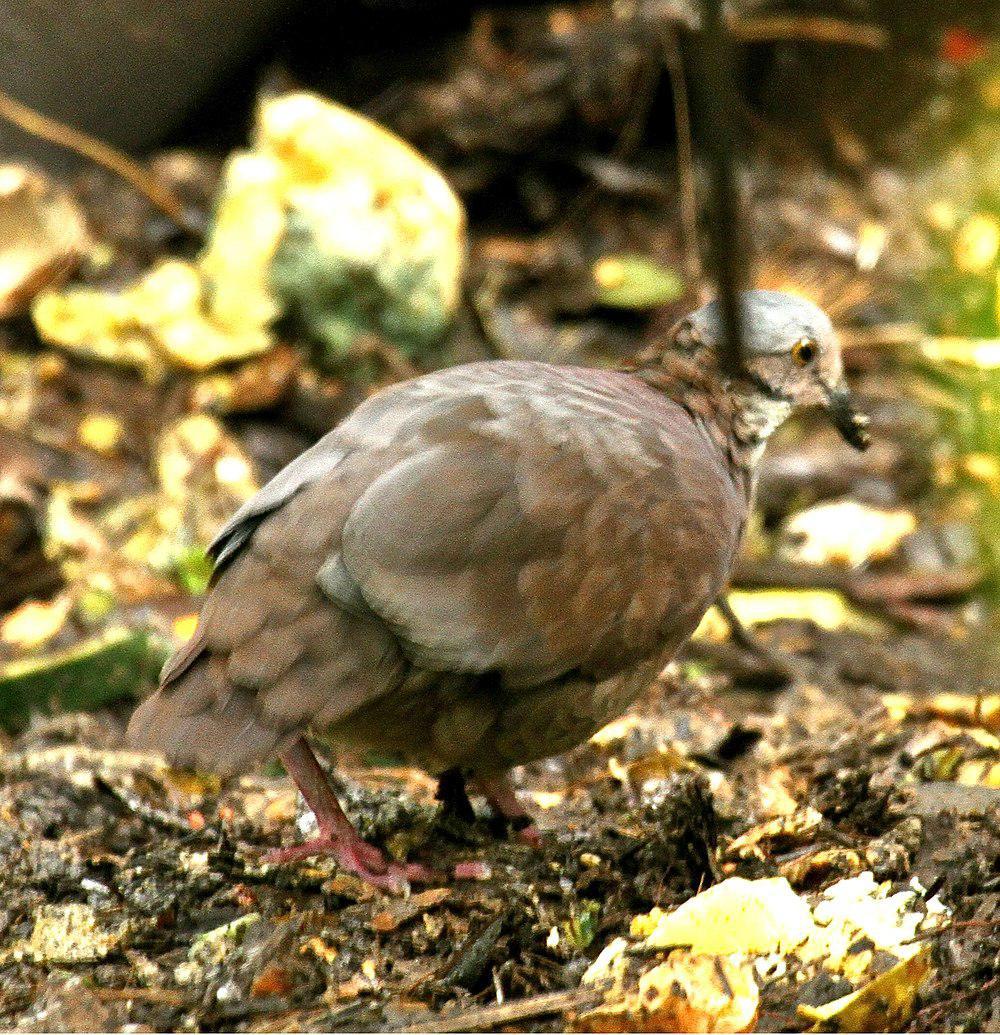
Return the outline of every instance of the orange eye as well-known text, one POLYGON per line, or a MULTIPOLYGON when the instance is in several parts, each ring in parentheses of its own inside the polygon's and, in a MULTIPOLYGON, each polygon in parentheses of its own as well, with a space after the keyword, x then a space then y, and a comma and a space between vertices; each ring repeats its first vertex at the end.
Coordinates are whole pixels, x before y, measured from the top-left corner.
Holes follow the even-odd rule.
POLYGON ((815 357, 817 351, 817 347, 815 342, 808 338, 802 338, 795 343, 792 348, 792 358, 798 366, 803 367, 812 362, 815 357))

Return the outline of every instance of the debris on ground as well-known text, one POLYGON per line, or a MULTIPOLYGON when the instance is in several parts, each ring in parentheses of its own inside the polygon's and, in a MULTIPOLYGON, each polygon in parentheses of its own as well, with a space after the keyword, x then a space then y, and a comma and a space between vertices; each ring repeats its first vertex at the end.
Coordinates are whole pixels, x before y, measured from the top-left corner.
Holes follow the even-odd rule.
POLYGON ((135 367, 151 378, 161 378, 170 366, 202 371, 256 356, 277 346, 274 324, 282 316, 297 318, 326 366, 337 366, 364 338, 374 336, 407 353, 418 353, 439 343, 456 311, 466 243, 463 206, 440 173, 404 142, 362 116, 313 94, 290 94, 261 103, 252 149, 233 153, 222 170, 212 228, 198 262, 164 259, 123 292, 75 287, 43 293, 34 303, 33 317, 41 339, 89 358, 135 367))
MULTIPOLYGON (((762 463, 755 512, 728 593, 642 700, 572 753, 518 769, 513 779, 543 834, 538 850, 502 836, 478 800, 471 821, 440 811, 434 779, 390 756, 339 757, 334 772, 350 819, 392 858, 480 863, 485 877, 388 898, 322 858, 272 866, 263 856, 309 830, 310 814, 275 763, 228 782, 125 749, 122 733, 136 699, 152 687, 165 654, 191 636, 211 568, 205 549, 222 523, 266 480, 342 418, 374 388, 450 362, 500 357, 614 365, 657 341, 710 285, 694 275, 699 227, 684 229, 685 182, 700 196, 700 168, 676 168, 685 141, 673 92, 686 76, 693 11, 598 5, 487 12, 377 98, 360 113, 275 71, 252 119, 222 142, 152 155, 148 170, 192 210, 181 235, 133 188, 92 169, 61 179, 12 164, 0 175, 0 611, 0 1026, 17 1030, 456 1031, 918 1031, 995 1029, 1000 1012, 1000 640, 995 622, 1000 572, 998 209, 995 187, 996 54, 980 39, 935 31, 907 60, 935 89, 884 133, 852 132, 856 87, 807 132, 759 94, 746 98, 753 143, 743 183, 754 282, 809 296, 834 314, 849 377, 872 414, 873 448, 857 455, 807 415, 782 428, 762 463)), ((841 83, 846 60, 895 60, 895 28, 755 12, 735 4, 731 24, 772 85, 795 68, 841 83)))
POLYGON ((83 213, 67 192, 39 171, 12 164, 0 165, 0 269, 0 319, 22 315, 38 292, 69 277, 91 246, 83 213))

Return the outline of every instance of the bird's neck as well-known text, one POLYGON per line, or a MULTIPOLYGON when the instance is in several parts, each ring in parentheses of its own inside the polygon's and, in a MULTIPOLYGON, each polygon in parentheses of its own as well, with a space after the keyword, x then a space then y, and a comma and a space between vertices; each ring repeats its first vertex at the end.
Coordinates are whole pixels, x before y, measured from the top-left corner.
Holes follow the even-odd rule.
POLYGON ((769 437, 784 421, 792 410, 789 403, 770 400, 758 392, 735 385, 706 356, 667 352, 633 369, 632 373, 650 386, 664 393, 685 408, 719 447, 736 470, 743 476, 749 493, 752 489, 760 459, 769 437))
POLYGON ((771 399, 759 393, 735 393, 735 418, 733 422, 733 434, 744 449, 748 451, 751 465, 756 466, 760 459, 771 435, 781 426, 791 413, 793 407, 789 401, 771 399))

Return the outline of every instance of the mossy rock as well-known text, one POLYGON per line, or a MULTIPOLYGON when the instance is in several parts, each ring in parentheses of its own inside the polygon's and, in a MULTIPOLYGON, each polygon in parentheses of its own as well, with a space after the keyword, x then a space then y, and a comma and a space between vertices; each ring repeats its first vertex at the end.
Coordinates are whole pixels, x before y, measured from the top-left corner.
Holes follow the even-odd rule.
POLYGON ((95 710, 119 700, 139 696, 156 685, 158 674, 169 652, 169 645, 159 636, 149 631, 117 627, 66 649, 11 663, 0 670, 0 726, 10 731, 22 729, 34 713, 51 713, 95 710))

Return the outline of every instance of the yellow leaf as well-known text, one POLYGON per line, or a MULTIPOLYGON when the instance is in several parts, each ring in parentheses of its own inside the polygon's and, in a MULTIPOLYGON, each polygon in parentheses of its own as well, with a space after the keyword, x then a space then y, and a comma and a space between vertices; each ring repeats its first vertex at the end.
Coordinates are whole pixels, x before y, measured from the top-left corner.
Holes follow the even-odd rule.
POLYGON ((69 595, 62 595, 49 602, 29 600, 7 615, 0 624, 0 640, 13 647, 23 650, 34 650, 49 642, 62 628, 73 605, 69 595))
POLYGON ((590 742, 600 747, 606 747, 613 743, 623 740, 634 730, 644 730, 649 724, 640 717, 629 713, 617 719, 613 720, 591 736, 590 742))
POLYGON ((938 200, 929 205, 924 214, 928 224, 938 230, 946 232, 954 229, 958 216, 957 212, 953 204, 945 200, 938 200))
POLYGON ((127 932, 126 926, 108 927, 104 919, 90 906, 80 903, 45 904, 35 912, 33 929, 26 947, 26 955, 38 962, 63 964, 90 963, 101 960, 118 948, 127 932))
POLYGON ((577 1017, 573 1023, 574 1030, 592 1032, 746 1032, 754 1029, 759 1006, 759 993, 751 965, 746 961, 700 955, 681 950, 671 953, 668 959, 640 976, 637 985, 624 992, 619 989, 608 993, 606 1003, 577 1017))
POLYGON ((813 934, 815 926, 808 903, 794 892, 785 877, 754 880, 732 877, 700 893, 671 912, 661 916, 644 943, 649 947, 686 946, 698 953, 710 954, 787 952, 806 941, 813 934))
POLYGON ((954 255, 956 266, 964 272, 975 274, 984 272, 993 266, 1000 251, 1000 223, 991 216, 980 213, 969 218, 960 229, 954 245, 954 255))
POLYGON ((672 744, 659 744, 654 752, 643 756, 627 764, 615 776, 620 779, 623 774, 627 785, 640 788, 648 782, 666 779, 679 771, 697 768, 678 747, 672 744))
POLYGON ((784 526, 785 551, 797 561, 816 565, 833 564, 854 567, 891 556, 904 538, 917 528, 916 515, 904 508, 880 508, 866 505, 852 499, 843 499, 811 507, 793 516, 784 526))
POLYGON ((951 692, 942 692, 928 699, 912 699, 905 695, 895 694, 883 695, 882 701, 892 719, 898 722, 906 718, 920 719, 935 718, 961 726, 978 727, 1000 735, 1000 694, 966 694, 951 692))
POLYGON ((790 814, 778 816, 753 826, 731 842, 726 849, 726 856, 733 858, 751 858, 755 856, 762 858, 771 850, 771 846, 780 846, 784 851, 793 846, 809 845, 814 842, 823 820, 823 815, 809 805, 790 814))
POLYGON ((970 477, 980 481, 1000 486, 1000 458, 990 454, 979 452, 975 452, 966 455, 961 462, 963 468, 970 477))
POLYGON ((816 589, 784 590, 734 591, 728 594, 728 600, 734 612, 744 625, 757 625, 784 619, 809 621, 826 630, 848 628, 871 633, 880 629, 879 625, 851 606, 843 595, 837 591, 816 589))
POLYGON ((954 779, 956 783, 968 786, 981 786, 991 788, 1000 788, 1000 762, 987 759, 963 761, 956 770, 954 779))
POLYGON ((78 264, 90 245, 83 214, 70 196, 40 172, 15 164, 0 165, 0 320, 21 314, 41 289, 65 279, 78 264))
POLYGON ((930 946, 926 943, 916 954, 890 968, 858 991, 818 1007, 800 1004, 797 1011, 801 1017, 814 1022, 813 1031, 833 1029, 846 1032, 900 1030, 912 1013, 914 1002, 919 988, 930 972, 930 946))
POLYGON ((565 794, 561 792, 537 791, 531 791, 530 796, 536 805, 540 808, 544 810, 555 808, 562 804, 565 799, 565 794))
POLYGON ((869 939, 873 949, 887 952, 898 958, 908 958, 916 952, 914 939, 920 930, 940 923, 941 910, 929 900, 922 908, 915 908, 918 896, 914 890, 906 889, 893 892, 891 882, 877 882, 869 870, 855 876, 845 878, 825 888, 812 910, 815 926, 813 937, 796 951, 802 960, 822 961, 826 969, 839 973, 856 982, 866 974, 872 959, 852 950, 859 938, 869 939))
POLYGON ((1000 368, 1000 338, 970 338, 954 336, 928 338, 920 344, 920 350, 924 358, 929 361, 938 363, 945 362, 982 369, 993 369, 1000 368))
POLYGON ((77 438, 82 445, 99 453, 106 454, 114 452, 120 444, 124 434, 124 429, 120 420, 112 414, 93 414, 83 418, 78 425, 77 438))
POLYGON ((272 336, 263 328, 228 327, 209 316, 205 310, 206 299, 201 277, 196 267, 180 260, 164 260, 120 293, 76 287, 61 292, 47 291, 38 296, 31 311, 39 335, 46 341, 74 353, 140 369, 152 378, 162 373, 166 361, 198 371, 267 351, 273 344, 272 336))
POLYGON ((321 960, 325 963, 330 964, 338 957, 338 950, 324 941, 318 936, 313 936, 301 945, 299 949, 300 955, 312 954, 321 960))
POLYGON ((683 292, 683 282, 676 272, 644 256, 636 254, 621 254, 603 257, 592 268, 595 299, 599 304, 615 308, 644 310, 655 308, 676 300, 683 292))
POLYGON ((183 643, 189 640, 193 636, 198 624, 199 616, 196 612, 177 617, 173 622, 171 629, 174 639, 179 643, 183 643))

